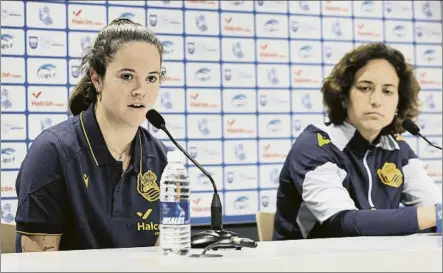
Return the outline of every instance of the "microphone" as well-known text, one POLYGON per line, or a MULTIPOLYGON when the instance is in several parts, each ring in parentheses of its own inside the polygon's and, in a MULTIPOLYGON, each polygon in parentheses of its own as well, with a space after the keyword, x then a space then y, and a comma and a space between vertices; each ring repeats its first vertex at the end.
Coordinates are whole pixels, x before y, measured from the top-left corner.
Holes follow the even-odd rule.
POLYGON ((402 124, 403 128, 411 134, 416 136, 420 136, 422 138, 430 145, 438 149, 442 150, 442 148, 436 145, 435 145, 426 138, 425 136, 421 135, 420 130, 420 129, 413 121, 409 119, 405 119, 402 124))
POLYGON ((158 129, 160 129, 166 133, 169 138, 179 150, 205 174, 209 179, 213 187, 213 196, 211 204, 211 226, 212 230, 209 230, 198 233, 191 236, 191 248, 204 248, 214 243, 221 241, 231 240, 231 238, 239 235, 231 231, 223 230, 222 219, 222 206, 215 182, 210 174, 197 162, 192 158, 182 146, 178 144, 166 128, 166 123, 164 119, 155 109, 152 109, 147 112, 146 117, 151 124, 158 129))

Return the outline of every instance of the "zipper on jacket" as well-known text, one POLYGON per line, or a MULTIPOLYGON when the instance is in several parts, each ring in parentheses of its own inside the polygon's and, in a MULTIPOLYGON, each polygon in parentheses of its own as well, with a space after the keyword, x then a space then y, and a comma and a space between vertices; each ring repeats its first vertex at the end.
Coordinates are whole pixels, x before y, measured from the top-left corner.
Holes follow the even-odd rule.
POLYGON ((372 179, 372 175, 369 167, 367 163, 367 157, 370 151, 369 149, 365 154, 363 159, 363 163, 367 172, 369 181, 368 196, 368 201, 371 207, 371 209, 375 209, 375 207, 372 200, 372 186, 373 182, 372 179))

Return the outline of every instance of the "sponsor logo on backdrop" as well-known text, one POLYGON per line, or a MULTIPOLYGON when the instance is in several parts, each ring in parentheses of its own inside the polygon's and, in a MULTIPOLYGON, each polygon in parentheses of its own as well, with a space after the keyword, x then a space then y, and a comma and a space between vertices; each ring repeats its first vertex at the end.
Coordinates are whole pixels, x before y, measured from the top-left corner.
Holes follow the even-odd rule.
POLYGON ((280 169, 278 168, 272 168, 269 172, 269 177, 270 181, 274 183, 274 184, 278 184, 279 182, 280 169))
POLYGON ((236 145, 235 145, 234 149, 234 153, 238 160, 245 160, 247 158, 246 154, 244 150, 244 145, 242 144, 238 144, 236 145))
POLYGON ((211 156, 213 157, 220 156, 220 154, 219 147, 211 144, 208 144, 208 146, 203 146, 197 147, 197 145, 191 144, 189 148, 189 153, 193 159, 199 156, 200 155, 211 156), (201 150, 199 149, 200 147, 201 149, 201 150), (212 145, 213 147, 210 146, 212 145))
POLYGON ((253 134, 254 132, 254 130, 245 128, 242 126, 237 126, 237 119, 233 118, 227 120, 227 132, 233 134, 253 134))
POLYGON ((119 18, 123 18, 131 20, 134 20, 135 14, 134 14, 130 12, 126 12, 122 13, 119 17, 119 18))
POLYGON ((361 11, 367 13, 373 12, 375 8, 375 5, 373 1, 363 1, 361 4, 361 11))
POLYGON ((302 99, 302 105, 307 109, 311 109, 312 107, 311 99, 310 94, 305 94, 302 99))
POLYGON ((429 77, 428 72, 424 71, 425 72, 421 72, 417 73, 419 74, 418 80, 421 86, 422 85, 441 85, 442 82, 438 80, 432 79, 434 78, 429 77))
POLYGON ((226 173, 226 183, 231 184, 233 184, 236 179, 243 181, 248 181, 255 182, 257 181, 257 177, 253 175, 249 175, 245 172, 237 171, 229 171, 227 172, 226 173))
MULTIPOLYGON (((415 30, 416 36, 419 38, 437 38, 442 36, 441 24, 440 26, 436 25, 425 25, 421 24, 423 25, 416 25, 415 30)), ((440 40, 441 42, 441 37, 440 40)))
POLYGON ((40 125, 41 131, 43 131, 47 129, 52 126, 53 126, 53 122, 51 118, 47 117, 42 119, 41 118, 40 125))
POLYGON ((401 38, 399 37, 404 37, 406 34, 406 30, 405 26, 401 25, 396 25, 393 27, 392 34, 392 35, 401 38))
POLYGON ((188 42, 187 45, 187 49, 189 54, 194 54, 195 52, 195 43, 193 42, 188 42))
POLYGON ((1 148, 1 159, 2 163, 7 164, 9 164, 15 162, 16 156, 16 149, 11 147, 6 147, 8 148, 1 148))
POLYGON ((249 208, 249 203, 248 205, 249 198, 246 196, 241 196, 237 198, 234 201, 233 205, 234 209, 239 210, 245 210, 249 208))
POLYGON ((428 49, 423 52, 423 59, 426 61, 431 62, 435 60, 437 55, 437 52, 433 49, 428 49))
POLYGON ((173 47, 174 45, 172 41, 164 40, 162 43, 162 45, 164 49, 164 53, 167 54, 172 54, 174 52, 173 47))
POLYGON ((10 71, 4 71, 5 69, 4 65, 2 68, 3 71, 1 73, 1 78, 14 80, 23 78, 24 76, 14 71, 8 72, 10 71))
POLYGON ((241 42, 237 41, 232 44, 232 52, 235 57, 240 58, 240 59, 244 57, 244 55, 245 55, 243 51, 241 42))
POLYGON ((410 2, 396 1, 385 1, 385 10, 387 14, 391 14, 392 13, 393 15, 398 14, 408 14, 411 10, 410 2))
POLYGON ((154 27, 156 26, 158 21, 158 17, 157 14, 150 14, 149 17, 149 21, 150 25, 154 27))
POLYGON ((426 17, 431 18, 432 18, 433 14, 431 4, 429 1, 425 1, 427 2, 422 2, 421 9, 421 10, 426 17))
POLYGON ((49 7, 48 6, 44 6, 39 9, 39 18, 42 23, 46 25, 51 25, 53 24, 53 20, 51 15, 51 11, 49 7))
POLYGON ((243 5, 245 1, 229 1, 229 3, 235 6, 239 6, 243 5))
POLYGON ((22 14, 14 12, 15 11, 10 11, 2 7, 1 12, 1 18, 2 20, 6 20, 9 17, 22 17, 22 14))
POLYGON ((77 78, 80 76, 80 66, 78 65, 71 65, 71 73, 72 77, 77 78))
POLYGON ((248 104, 248 100, 246 95, 244 94, 237 94, 239 95, 235 95, 231 100, 231 102, 232 106, 240 108, 246 106, 248 104))
POLYGON ((343 34, 342 28, 340 22, 341 21, 335 20, 337 21, 333 21, 331 26, 332 30, 332 33, 336 35, 336 37, 340 37, 344 35, 343 34))
POLYGON ((268 77, 267 77, 270 83, 275 85, 278 84, 279 84, 278 71, 274 68, 270 68, 272 69, 267 69, 267 73, 268 77))
POLYGON ((441 162, 430 161, 427 161, 423 162, 424 169, 426 170, 427 174, 436 180, 440 180, 442 179, 441 162), (440 164, 435 164, 435 163, 439 163, 440 164))
POLYGON ((2 199, 1 217, 6 223, 10 223, 14 221, 15 219, 14 213, 12 210, 12 206, 10 202, 10 201, 7 200, 3 201, 2 199))
POLYGON ((1 186, 1 192, 3 196, 5 195, 9 195, 10 193, 15 194, 16 192, 16 191, 15 187, 11 186, 1 186))
POLYGON ((56 77, 56 65, 52 64, 44 64, 40 66, 37 71, 37 76, 41 79, 52 79, 56 77))
MULTIPOLYGON (((272 107, 281 107, 289 105, 289 101, 288 100, 276 97, 271 94, 260 94, 259 97, 259 102, 260 106, 265 107, 267 106, 272 107)), ((276 111, 278 111, 278 109, 273 110, 276 111)))
POLYGON ((282 129, 282 123, 280 119, 274 119, 270 121, 269 121, 267 125, 266 124, 266 129, 269 133, 273 133, 280 132, 282 129))
POLYGON ((210 131, 208 127, 208 120, 205 118, 203 118, 198 121, 198 128, 201 134, 205 136, 209 135, 210 133, 210 131))
POLYGON ((9 132, 17 131, 20 133, 21 131, 22 133, 25 128, 23 125, 18 124, 14 124, 14 122, 9 122, 5 120, 2 120, 2 125, 1 123, 2 130, 1 134, 6 136, 9 132))
POLYGON ((237 33, 248 34, 252 33, 252 29, 248 27, 240 26, 236 24, 237 20, 233 20, 235 19, 231 16, 229 16, 224 18, 224 24, 225 22, 223 29, 226 31, 237 33))
POLYGON ((313 47, 309 45, 308 45, 301 47, 299 50, 299 56, 305 59, 312 57, 313 51, 313 47))
POLYGON ((381 34, 367 29, 368 28, 368 24, 366 23, 360 23, 356 25, 357 29, 357 35, 361 36, 359 37, 372 38, 380 38, 381 36, 381 34))
POLYGON ((316 84, 320 83, 320 81, 316 79, 310 78, 313 76, 311 75, 305 75, 308 73, 304 73, 303 69, 297 69, 295 70, 294 71, 294 83, 297 84, 316 84))
MULTIPOLYGON (((218 46, 213 43, 209 43, 209 41, 207 40, 202 40, 205 38, 196 39, 198 38, 192 37, 193 41, 187 41, 187 50, 188 54, 193 56, 195 55, 194 59, 209 60, 215 59, 214 56, 216 53, 218 56, 218 46)), ((217 42, 219 41, 215 41, 213 42, 217 42)))
POLYGON ((211 78, 211 70, 208 68, 201 68, 195 72, 195 79, 199 81, 204 82, 209 81, 211 78))
POLYGON ((345 3, 346 5, 346 2, 336 1, 323 1, 324 6, 324 10, 329 12, 340 13, 344 12, 345 13, 349 12, 349 8, 347 7, 343 7, 342 4, 345 3))
POLYGON ((310 11, 309 1, 298 1, 299 8, 303 11, 310 11))
POLYGON ((198 92, 192 92, 190 95, 190 101, 191 99, 190 105, 191 107, 200 108, 218 108, 219 106, 219 105, 208 100, 209 101, 199 101, 200 93, 198 92))
POLYGON ((83 36, 80 41, 81 41, 81 46, 82 50, 86 50, 91 44, 92 46, 93 38, 90 36, 83 36))
MULTIPOLYGON (((207 176, 204 173, 200 174, 197 178, 197 184, 204 185, 208 185, 212 183, 210 181, 207 176)), ((211 178, 213 174, 210 171, 209 173, 211 176, 211 178)))
POLYGON ((209 203, 205 202, 202 201, 202 197, 199 197, 192 199, 192 204, 191 209, 192 207, 192 212, 202 214, 206 214, 210 213, 210 208, 209 203))
POLYGON ((1 93, 1 108, 2 110, 6 110, 12 107, 12 103, 9 96, 9 90, 6 88, 2 88, 1 93))
POLYGON ((198 16, 197 15, 195 23, 198 30, 201 30, 199 31, 204 32, 208 30, 208 27, 206 21, 205 15, 202 14, 198 16))
POLYGON ((274 19, 269 19, 269 20, 265 22, 264 26, 264 30, 268 32, 278 32, 280 29, 280 22, 278 20, 274 19))
MULTIPOLYGON (((55 33, 54 31, 52 34, 46 33, 48 34, 42 34, 34 36, 29 36, 29 47, 32 49, 51 50, 53 55, 57 54, 58 56, 59 54, 54 52, 54 50, 58 52, 61 48, 63 51, 66 45, 62 41, 61 43, 57 41, 53 38, 51 38, 51 35, 57 35, 61 33, 59 32, 55 33)), ((35 51, 33 55, 36 55, 35 51)), ((51 51, 47 53, 51 54, 51 51)))
POLYGON ((169 92, 162 92, 160 95, 160 100, 162 105, 165 109, 169 109, 173 108, 172 100, 171 97, 171 93, 169 92))
POLYGON ((324 53, 326 57, 326 58, 330 58, 332 55, 332 47, 328 46, 325 46, 324 49, 324 53))
POLYGON ((61 102, 57 102, 54 100, 42 100, 41 98, 44 92, 43 90, 38 90, 40 91, 32 92, 31 103, 32 106, 43 107, 65 107, 66 105, 66 104, 61 102))
POLYGON ((317 31, 317 28, 309 23, 310 22, 300 22, 299 20, 295 19, 294 18, 291 22, 291 28, 292 32, 297 33, 302 30, 306 32, 317 31))
POLYGON ((94 20, 94 16, 86 16, 84 10, 81 8, 75 8, 77 9, 72 9, 72 13, 71 22, 73 25, 88 26, 90 26, 99 27, 104 25, 104 22, 99 20, 94 20), (91 19, 87 18, 81 18, 84 17, 91 17, 91 19))
POLYGON ((286 60, 288 56, 285 52, 282 52, 283 48, 287 48, 287 43, 283 44, 282 42, 278 42, 278 44, 273 41, 263 41, 259 43, 258 47, 259 51, 259 55, 258 57, 263 59, 264 60, 269 60, 282 61, 286 60))
POLYGON ((264 144, 266 145, 262 145, 262 157, 266 159, 279 159, 286 158, 287 154, 285 153, 274 152, 272 148, 273 145, 271 144, 264 144))
POLYGON ((14 36, 9 34, 1 34, 1 49, 5 50, 10 49, 14 46, 13 45, 14 36))
POLYGON ((430 110, 434 110, 436 109, 436 105, 435 103, 433 94, 431 94, 427 96, 425 100, 425 104, 426 104, 428 109, 430 110))

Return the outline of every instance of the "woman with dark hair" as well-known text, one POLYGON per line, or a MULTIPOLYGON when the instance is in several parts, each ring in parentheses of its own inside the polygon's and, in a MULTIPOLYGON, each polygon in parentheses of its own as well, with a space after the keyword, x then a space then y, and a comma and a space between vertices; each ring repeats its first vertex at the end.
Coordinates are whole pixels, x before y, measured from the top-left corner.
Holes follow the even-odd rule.
POLYGON ((157 37, 145 27, 126 19, 115 19, 99 33, 93 45, 83 57, 83 67, 85 74, 73 91, 69 103, 73 117, 44 131, 35 139, 22 165, 16 181, 18 204, 16 219, 17 227, 16 251, 35 251, 152 246, 158 241, 159 229, 159 180, 167 162, 165 146, 139 125, 146 121, 146 114, 156 101, 164 72, 161 68, 163 48, 157 37))
POLYGON ((419 159, 400 135, 404 130, 401 125, 404 119, 415 119, 419 113, 418 106, 418 93, 420 88, 414 76, 412 67, 406 63, 403 55, 398 51, 381 43, 371 43, 357 48, 346 54, 336 65, 330 75, 324 80, 322 88, 323 99, 329 119, 329 123, 317 125, 309 125, 298 138, 290 151, 280 175, 280 181, 277 197, 277 211, 275 217, 274 240, 329 237, 403 235, 416 233, 426 229, 434 228, 441 219, 441 207, 442 197, 432 178, 428 176, 419 159))

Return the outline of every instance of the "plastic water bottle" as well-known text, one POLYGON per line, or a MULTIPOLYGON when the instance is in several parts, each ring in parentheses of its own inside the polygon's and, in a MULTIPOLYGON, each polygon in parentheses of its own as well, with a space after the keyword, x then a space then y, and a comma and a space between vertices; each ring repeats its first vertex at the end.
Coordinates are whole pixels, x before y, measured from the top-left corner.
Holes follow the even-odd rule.
POLYGON ((163 255, 186 255, 190 252, 191 244, 190 205, 189 199, 190 195, 189 179, 188 174, 183 162, 182 154, 178 151, 171 151, 167 153, 168 163, 164 170, 160 180, 160 245, 163 255))

